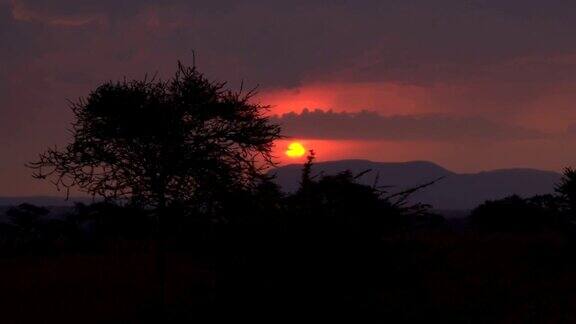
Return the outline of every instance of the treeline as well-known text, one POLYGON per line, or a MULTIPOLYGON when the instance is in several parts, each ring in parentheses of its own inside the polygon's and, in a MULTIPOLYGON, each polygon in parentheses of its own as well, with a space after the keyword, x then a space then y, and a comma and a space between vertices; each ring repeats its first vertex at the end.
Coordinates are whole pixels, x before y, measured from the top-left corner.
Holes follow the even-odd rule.
MULTIPOLYGON (((272 241, 281 239, 318 240, 380 240, 411 232, 424 230, 449 231, 454 229, 443 216, 434 212, 432 206, 420 204, 409 204, 407 199, 416 189, 398 193, 391 193, 376 187, 361 184, 356 180, 363 175, 345 171, 335 175, 314 175, 312 158, 303 167, 300 188, 295 193, 285 194, 269 178, 251 190, 228 191, 220 197, 218 205, 209 210, 174 206, 168 207, 162 229, 170 240, 181 245, 202 240, 240 239, 272 241)), ((151 241, 159 234, 157 210, 105 201, 91 204, 78 203, 68 211, 59 215, 52 215, 49 209, 25 203, 8 209, 0 226, 0 253, 29 252, 56 252, 61 251, 96 252, 111 246, 114 241, 151 241)), ((470 212, 460 233, 485 233, 508 232, 526 233, 546 231, 556 231, 571 235, 575 230, 576 200, 576 172, 567 167, 555 193, 525 198, 514 195, 499 200, 487 201, 470 212)), ((145 244, 138 244, 139 249, 150 248, 145 244)))
MULTIPOLYGON (((385 236, 415 228, 435 227, 443 224, 443 217, 432 212, 430 206, 418 204, 412 205, 407 203, 408 192, 392 195, 375 187, 360 184, 356 181, 359 176, 347 171, 334 175, 313 175, 311 159, 304 167, 300 189, 292 194, 285 194, 269 179, 262 182, 251 190, 228 191, 219 197, 218 204, 210 209, 170 206, 165 210, 162 231, 171 241, 190 242, 206 239, 261 239, 272 240, 295 238, 310 240, 327 238, 347 240, 353 239, 376 240, 385 236)), ((89 204, 78 203, 69 211, 61 215, 51 215, 48 208, 25 204, 7 209, 5 220, 0 226, 1 251, 13 250, 28 251, 55 251, 59 250, 80 251, 96 250, 115 240, 154 240, 159 232, 157 210, 105 201, 89 204)))
MULTIPOLYGON (((150 299, 135 295, 123 302, 122 310, 99 314, 94 319, 126 318, 138 322, 177 322, 209 318, 216 321, 232 314, 237 318, 290 318, 310 314, 323 317, 375 318, 405 322, 415 322, 436 319, 452 322, 484 323, 515 317, 522 321, 559 312, 550 302, 566 302, 573 294, 562 292, 576 285, 565 276, 576 269, 572 255, 576 246, 573 219, 573 170, 566 171, 556 193, 525 199, 515 196, 485 203, 473 210, 462 229, 454 230, 451 222, 432 212, 431 206, 407 204, 408 192, 393 194, 357 182, 358 176, 346 171, 336 175, 315 175, 311 161, 305 165, 299 190, 286 196, 269 180, 250 190, 225 195, 212 210, 170 207, 165 215, 167 300, 159 314, 157 306, 146 308, 146 300, 155 300, 155 276, 131 285, 150 299), (528 306, 532 313, 521 311, 528 306)), ((50 217, 48 209, 26 204, 9 209, 0 230, 2 260, 16 260, 24 271, 27 263, 39 257, 43 260, 34 278, 42 288, 56 278, 54 285, 75 280, 74 269, 84 269, 91 281, 77 283, 78 287, 70 290, 96 292, 105 287, 123 287, 126 283, 111 278, 132 276, 131 271, 155 272, 150 262, 157 256, 156 244, 160 234, 155 210, 100 201, 91 205, 78 204, 68 213, 58 218, 50 217), (113 267, 105 275, 97 270, 105 266, 113 267), (73 256, 85 257, 79 264, 73 256)), ((87 300, 54 292, 57 299, 66 300, 78 310, 105 307, 113 299, 87 300)), ((33 280, 24 272, 9 274, 19 280, 33 280)), ((11 289, 19 294, 27 290, 19 286, 11 289)), ((45 302, 49 292, 40 293, 45 302)), ((117 288, 116 293, 127 294, 125 290, 117 288)), ((29 314, 15 313, 17 319, 29 314)))

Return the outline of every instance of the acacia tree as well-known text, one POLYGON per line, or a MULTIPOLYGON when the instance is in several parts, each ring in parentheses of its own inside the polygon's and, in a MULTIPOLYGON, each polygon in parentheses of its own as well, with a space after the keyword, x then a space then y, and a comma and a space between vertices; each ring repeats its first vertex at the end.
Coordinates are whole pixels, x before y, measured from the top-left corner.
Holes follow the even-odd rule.
POLYGON ((71 104, 75 120, 72 125, 73 141, 63 149, 54 148, 40 154, 38 161, 30 163, 35 178, 49 179, 59 188, 69 189, 75 187, 92 195, 114 200, 125 199, 136 205, 155 210, 158 221, 157 269, 161 309, 164 303, 166 257, 163 224, 167 208, 174 205, 192 208, 198 211, 211 212, 223 193, 254 188, 264 175, 263 171, 273 164, 271 153, 273 141, 280 138, 280 127, 270 123, 264 112, 270 107, 251 103, 255 91, 235 92, 225 89, 225 83, 208 81, 195 67, 185 67, 179 61, 176 73, 167 81, 151 79, 103 83, 87 97, 71 104))
POLYGON ((280 127, 270 123, 264 113, 270 107, 251 103, 255 91, 235 92, 225 89, 225 83, 208 81, 195 67, 186 67, 179 62, 175 75, 167 81, 153 79, 103 83, 86 98, 70 104, 76 121, 72 125, 73 141, 61 150, 57 148, 50 149, 40 155, 39 160, 30 164, 34 171, 34 177, 41 179, 49 178, 59 188, 69 189, 75 187, 92 195, 112 199, 128 199, 135 204, 155 209, 162 209, 175 204, 207 210, 216 199, 218 193, 229 190, 251 188, 263 175, 263 170, 272 165, 271 152, 273 141, 280 137, 280 127))

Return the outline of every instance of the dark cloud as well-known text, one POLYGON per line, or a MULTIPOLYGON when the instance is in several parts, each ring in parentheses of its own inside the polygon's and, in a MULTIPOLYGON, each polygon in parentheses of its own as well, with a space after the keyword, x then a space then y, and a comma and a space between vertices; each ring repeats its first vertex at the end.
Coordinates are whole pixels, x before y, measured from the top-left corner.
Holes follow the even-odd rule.
POLYGON ((566 130, 565 134, 570 137, 576 137, 576 124, 570 124, 566 129, 566 130))
POLYGON ((384 116, 374 112, 364 111, 356 113, 324 111, 318 109, 311 111, 304 109, 301 114, 289 113, 273 117, 273 121, 281 125, 285 134, 302 138, 321 139, 354 140, 422 140, 437 141, 460 142, 473 140, 478 141, 542 139, 546 136, 538 131, 522 127, 498 123, 479 117, 457 117, 436 114, 426 115, 384 116))
MULTIPOLYGON (((224 59, 230 54, 236 59, 224 61, 218 74, 231 70, 231 66, 241 64, 244 75, 269 86, 294 85, 306 79, 341 78, 350 81, 395 81, 419 84, 439 82, 469 81, 472 77, 492 75, 494 66, 521 57, 534 57, 544 61, 560 53, 576 50, 576 44, 572 41, 576 24, 570 13, 575 5, 565 1, 521 1, 517 0, 467 1, 455 0, 369 1, 293 1, 289 2, 253 1, 166 1, 161 3, 139 0, 93 1, 52 0, 48 1, 14 0, 12 10, 13 18, 21 21, 59 26, 79 27, 89 25, 105 24, 108 33, 117 33, 133 27, 140 27, 142 34, 146 33, 145 25, 150 24, 151 20, 137 18, 142 15, 154 16, 158 30, 169 31, 164 49, 169 51, 176 47, 189 46, 210 57, 224 59)), ((124 39, 138 47, 147 45, 137 42, 153 43, 154 34, 148 34, 144 38, 124 39)))

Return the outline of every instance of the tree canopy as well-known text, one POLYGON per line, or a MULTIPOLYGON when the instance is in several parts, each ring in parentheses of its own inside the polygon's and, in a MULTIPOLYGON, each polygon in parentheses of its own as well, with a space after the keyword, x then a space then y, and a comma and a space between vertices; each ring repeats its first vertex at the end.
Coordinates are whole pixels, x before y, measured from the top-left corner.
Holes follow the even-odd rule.
POLYGON ((201 207, 216 199, 217 194, 234 189, 244 189, 253 187, 263 175, 263 171, 272 165, 271 152, 273 141, 280 138, 280 127, 270 123, 265 113, 269 106, 251 103, 255 91, 233 91, 226 89, 226 83, 210 81, 194 67, 185 66, 179 62, 176 73, 167 81, 150 79, 103 83, 86 97, 70 104, 75 118, 71 128, 73 139, 64 149, 52 148, 39 155, 38 160, 30 164, 36 178, 49 178, 59 188, 69 189, 75 187, 92 195, 113 199, 128 199, 136 204, 157 208, 177 204, 201 207))

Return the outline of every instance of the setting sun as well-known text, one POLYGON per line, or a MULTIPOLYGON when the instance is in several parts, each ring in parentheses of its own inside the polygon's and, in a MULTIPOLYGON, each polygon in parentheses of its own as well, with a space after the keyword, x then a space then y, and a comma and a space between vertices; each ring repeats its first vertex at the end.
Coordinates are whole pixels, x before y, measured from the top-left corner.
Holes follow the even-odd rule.
POLYGON ((293 158, 297 158, 301 157, 305 155, 306 151, 305 147, 300 143, 298 142, 293 142, 289 144, 288 148, 285 153, 287 157, 293 158))

